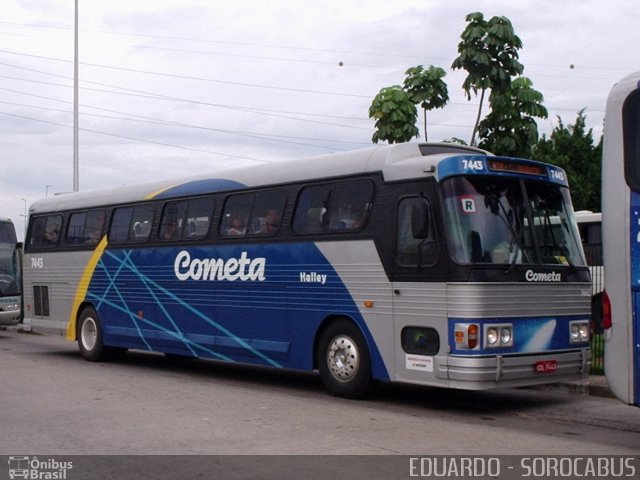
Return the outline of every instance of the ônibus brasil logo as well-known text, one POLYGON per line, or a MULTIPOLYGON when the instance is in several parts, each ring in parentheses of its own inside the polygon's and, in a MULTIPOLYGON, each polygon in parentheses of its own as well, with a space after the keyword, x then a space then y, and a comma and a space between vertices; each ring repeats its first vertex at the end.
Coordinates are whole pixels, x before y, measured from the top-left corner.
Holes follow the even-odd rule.
POLYGON ((213 281, 217 280, 236 281, 234 280, 249 281, 265 281, 265 271, 266 259, 262 257, 253 259, 249 258, 247 252, 242 252, 239 258, 230 258, 226 260, 219 258, 212 258, 206 259, 192 258, 188 251, 183 250, 177 254, 174 264, 174 272, 179 281, 194 280, 213 281))
POLYGON ((60 461, 52 458, 42 459, 38 459, 38 457, 20 456, 9 456, 8 462, 9 476, 11 480, 18 478, 38 480, 67 480, 67 472, 73 468, 73 462, 69 461, 60 461))

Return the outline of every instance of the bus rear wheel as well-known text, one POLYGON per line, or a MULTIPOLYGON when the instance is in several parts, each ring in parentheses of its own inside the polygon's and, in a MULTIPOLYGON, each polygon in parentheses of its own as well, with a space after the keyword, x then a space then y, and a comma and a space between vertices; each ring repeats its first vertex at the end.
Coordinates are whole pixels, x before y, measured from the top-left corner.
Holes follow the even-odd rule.
POLYGON ((321 334, 318 342, 317 357, 317 363, 321 379, 326 388, 331 394, 346 398, 362 398, 371 392, 374 382, 371 376, 371 363, 370 356, 364 336, 358 327, 352 321, 341 319, 331 323, 321 334))
POLYGON ((77 325, 77 341, 81 355, 85 360, 97 362, 113 359, 125 352, 125 350, 116 348, 106 347, 103 342, 103 335, 102 324, 98 314, 93 307, 85 307, 82 311, 79 317, 77 325))

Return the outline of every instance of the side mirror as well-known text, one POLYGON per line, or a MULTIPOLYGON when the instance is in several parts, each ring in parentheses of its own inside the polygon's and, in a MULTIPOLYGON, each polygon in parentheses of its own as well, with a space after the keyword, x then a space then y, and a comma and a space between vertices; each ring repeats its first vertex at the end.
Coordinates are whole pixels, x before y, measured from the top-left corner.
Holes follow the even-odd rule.
POLYGON ((413 238, 418 239, 425 239, 429 237, 429 227, 430 223, 429 210, 427 204, 423 201, 418 204, 412 206, 412 216, 411 221, 413 238))

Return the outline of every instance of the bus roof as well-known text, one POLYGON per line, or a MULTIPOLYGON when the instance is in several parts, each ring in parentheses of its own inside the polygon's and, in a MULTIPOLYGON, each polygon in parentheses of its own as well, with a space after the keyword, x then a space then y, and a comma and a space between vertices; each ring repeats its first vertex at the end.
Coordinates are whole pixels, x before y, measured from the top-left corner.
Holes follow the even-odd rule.
POLYGON ((455 155, 490 155, 489 152, 472 147, 449 143, 402 143, 307 158, 287 160, 255 165, 245 165, 218 169, 212 172, 181 178, 89 191, 57 195, 36 201, 30 208, 30 213, 34 214, 57 210, 87 208, 110 204, 124 204, 148 199, 169 198, 234 190, 243 188, 283 184, 288 182, 344 176, 370 172, 381 172, 386 181, 425 177, 434 174, 437 166, 442 159, 455 155))

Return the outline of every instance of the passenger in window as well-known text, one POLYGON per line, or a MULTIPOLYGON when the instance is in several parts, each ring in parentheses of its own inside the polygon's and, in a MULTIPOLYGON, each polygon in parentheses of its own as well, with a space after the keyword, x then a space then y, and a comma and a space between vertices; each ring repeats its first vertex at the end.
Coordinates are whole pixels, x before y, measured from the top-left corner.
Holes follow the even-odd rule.
POLYGON ((100 238, 101 231, 97 229, 93 229, 88 232, 88 234, 85 243, 90 244, 96 244, 99 242, 100 238))
POLYGON ((46 243, 53 244, 57 244, 59 237, 59 229, 57 225, 51 225, 46 227, 44 234, 44 238, 46 243))
POLYGON ((258 233, 267 235, 271 235, 276 234, 280 225, 280 210, 273 208, 269 208, 260 229, 258 233))
POLYGON ((352 220, 350 228, 355 230, 359 230, 363 227, 366 216, 365 208, 356 208, 353 212, 352 220))
POLYGON ((174 220, 169 220, 164 226, 161 238, 164 240, 173 240, 177 239, 178 235, 178 222, 174 220))
POLYGON ((232 214, 230 226, 227 230, 226 235, 229 236, 240 236, 246 234, 246 228, 243 220, 240 214, 232 214))

